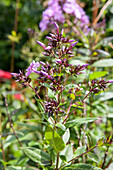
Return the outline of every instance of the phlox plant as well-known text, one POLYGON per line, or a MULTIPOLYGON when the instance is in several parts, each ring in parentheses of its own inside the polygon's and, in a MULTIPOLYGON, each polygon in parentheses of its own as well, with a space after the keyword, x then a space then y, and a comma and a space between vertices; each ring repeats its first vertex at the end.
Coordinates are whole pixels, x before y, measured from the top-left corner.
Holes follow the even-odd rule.
MULTIPOLYGON (((42 61, 32 61, 29 66, 26 70, 25 75, 23 71, 21 71, 18 73, 11 73, 17 79, 15 80, 21 83, 23 87, 29 87, 34 91, 35 95, 35 99, 38 109, 39 119, 36 121, 42 125, 42 129, 43 133, 41 142, 43 147, 37 148, 28 144, 28 146, 23 145, 16 134, 16 133, 12 125, 14 134, 20 144, 20 148, 25 154, 29 158, 34 162, 37 169, 54 169, 58 170, 63 169, 101 169, 102 165, 101 163, 96 167, 90 164, 90 160, 88 163, 88 157, 84 162, 84 156, 94 151, 93 155, 97 151, 98 147, 102 147, 103 145, 108 146, 112 146, 112 137, 108 136, 104 138, 100 138, 95 144, 88 144, 86 137, 87 128, 88 124, 91 125, 90 123, 100 119, 97 117, 92 117, 83 114, 86 102, 89 96, 97 94, 101 91, 105 90, 109 84, 113 82, 108 80, 102 79, 94 79, 90 81, 86 82, 82 84, 76 81, 79 76, 86 73, 87 68, 91 66, 87 63, 83 65, 74 65, 69 63, 70 59, 74 57, 73 47, 79 42, 75 40, 64 37, 63 28, 60 32, 58 24, 54 23, 55 27, 55 32, 50 34, 46 37, 48 40, 48 46, 45 46, 41 41, 37 41, 38 45, 44 50, 43 55, 50 59, 46 62, 42 61), (74 128, 78 136, 74 141, 71 133, 74 128), (82 132, 81 137, 79 134, 79 128, 82 128, 82 132), (33 73, 36 76, 35 83, 32 77, 33 73), (83 145, 79 145, 81 140, 83 141, 83 145), (41 93, 42 86, 44 90, 44 93, 41 93)), ((8 113, 10 123, 13 124, 10 116, 8 113)))

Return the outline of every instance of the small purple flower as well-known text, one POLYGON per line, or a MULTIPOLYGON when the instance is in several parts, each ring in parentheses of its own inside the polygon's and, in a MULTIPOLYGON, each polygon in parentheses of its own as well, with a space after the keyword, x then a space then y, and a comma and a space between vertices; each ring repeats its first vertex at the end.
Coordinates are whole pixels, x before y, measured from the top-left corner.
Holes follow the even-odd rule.
POLYGON ((30 65, 27 70, 26 68, 26 72, 27 71, 25 75, 28 76, 33 72, 37 71, 37 69, 40 65, 40 63, 39 62, 35 62, 34 59, 32 63, 30 63, 30 65))

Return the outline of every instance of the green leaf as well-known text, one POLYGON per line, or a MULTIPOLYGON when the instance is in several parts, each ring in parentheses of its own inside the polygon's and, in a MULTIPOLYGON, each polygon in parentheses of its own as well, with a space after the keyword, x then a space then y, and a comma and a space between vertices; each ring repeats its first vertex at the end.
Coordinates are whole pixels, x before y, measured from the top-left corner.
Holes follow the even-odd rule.
POLYGON ((108 42, 112 41, 113 40, 113 36, 109 37, 107 37, 102 39, 95 47, 95 49, 96 49, 101 46, 108 46, 108 42))
POLYGON ((86 123, 92 122, 100 118, 94 117, 96 118, 92 118, 88 117, 90 118, 81 118, 72 120, 65 123, 65 125, 67 128, 72 127, 74 126, 79 125, 86 123))
POLYGON ((32 110, 36 111, 37 113, 37 107, 28 97, 27 99, 28 103, 32 110))
POLYGON ((40 165, 50 165, 50 158, 49 154, 48 154, 45 152, 39 149, 31 147, 22 147, 19 149, 23 150, 26 155, 33 161, 39 164, 40 165))
POLYGON ((45 133, 45 138, 48 144, 52 147, 58 152, 58 151, 62 151, 65 147, 65 142, 64 144, 63 140, 55 130, 51 128, 53 127, 49 126, 48 126, 45 133))
POLYGON ((59 160, 59 168, 63 163, 64 161, 68 161, 72 159, 73 157, 73 149, 71 144, 68 145, 67 144, 63 151, 61 151, 59 157, 60 155, 61 160, 59 160))
POLYGON ((105 101, 113 98, 113 92, 103 92, 105 93, 101 93, 99 96, 99 101, 105 101))
POLYGON ((113 59, 102 59, 98 61, 95 62, 95 64, 94 62, 92 66, 95 67, 112 67, 113 65, 113 59))
POLYGON ((101 55, 103 57, 108 57, 109 56, 110 57, 111 56, 110 53, 107 52, 103 50, 97 49, 98 50, 94 50, 101 55))
POLYGON ((90 80, 96 79, 104 76, 109 73, 106 71, 98 71, 100 72, 95 72, 89 75, 90 80))
POLYGON ((70 133, 69 128, 67 129, 66 130, 63 136, 62 137, 63 140, 65 144, 69 141, 70 135, 70 133))
POLYGON ((78 147, 76 151, 75 149, 74 156, 75 157, 76 157, 82 154, 86 151, 86 146, 81 146, 83 147, 78 147))
POLYGON ((76 65, 80 65, 78 64, 82 65, 86 64, 86 63, 80 60, 75 59, 77 60, 74 59, 72 60, 70 60, 69 64, 76 65))
POLYGON ((37 102, 38 107, 39 111, 39 112, 44 113, 45 113, 45 110, 41 102, 44 102, 40 99, 38 99, 35 95, 34 97, 37 102))
POLYGON ((57 127, 61 129, 63 131, 67 130, 66 129, 66 127, 61 123, 57 123, 56 126, 57 127))
POLYGON ((7 170, 34 170, 34 168, 22 167, 24 166, 20 167, 22 166, 7 166, 7 170))
POLYGON ((68 167, 62 168, 60 169, 63 170, 102 170, 102 169, 88 164, 84 164, 80 163, 82 164, 74 164, 68 167))
POLYGON ((100 161, 99 158, 97 154, 92 152, 89 152, 88 155, 90 159, 97 163, 101 162, 100 161))
POLYGON ((55 94, 49 87, 48 89, 48 97, 51 98, 56 98, 55 94))
POLYGON ((26 123, 17 122, 15 123, 21 125, 19 126, 24 126, 28 128, 32 131, 37 131, 42 132, 40 127, 38 126, 31 125, 26 123))

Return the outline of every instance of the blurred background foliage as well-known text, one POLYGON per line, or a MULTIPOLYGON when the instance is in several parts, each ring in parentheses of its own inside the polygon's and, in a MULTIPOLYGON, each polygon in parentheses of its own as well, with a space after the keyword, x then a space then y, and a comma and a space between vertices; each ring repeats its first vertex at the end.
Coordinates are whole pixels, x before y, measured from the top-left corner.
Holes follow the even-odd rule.
MULTIPOLYGON (((41 19, 41 15, 43 10, 43 6, 41 2, 38 0, 29 0, 31 1, 20 0, 19 3, 19 9, 18 20, 17 33, 21 33, 22 37, 18 44, 16 42, 15 53, 15 71, 17 71, 25 67, 26 63, 25 61, 21 59, 21 49, 24 44, 28 41, 28 28, 32 28, 33 29, 38 26, 41 19)), ((11 52, 12 48, 12 44, 9 40, 7 36, 9 34, 11 34, 11 31, 14 30, 15 15, 16 7, 16 1, 14 0, 1 0, 0 3, 0 50, 0 67, 1 69, 10 71, 11 52)))

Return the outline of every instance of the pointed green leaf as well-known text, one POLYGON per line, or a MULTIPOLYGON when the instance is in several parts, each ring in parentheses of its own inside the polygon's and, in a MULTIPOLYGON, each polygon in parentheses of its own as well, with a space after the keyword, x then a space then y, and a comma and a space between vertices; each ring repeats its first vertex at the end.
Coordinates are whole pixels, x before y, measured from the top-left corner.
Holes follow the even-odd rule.
POLYGON ((21 166, 7 166, 7 170, 34 170, 34 168, 30 168, 21 166))
POLYGON ((95 67, 112 67, 113 65, 113 59, 102 59, 100 60, 95 62, 92 66, 95 67))
POLYGON ((98 50, 94 50, 102 56, 108 57, 109 56, 110 57, 111 56, 110 53, 107 52, 103 50, 97 49, 98 50))
POLYGON ((49 154, 48 154, 45 152, 39 149, 31 147, 21 147, 21 148, 28 157, 33 161, 41 165, 50 165, 50 158, 49 154))
POLYGON ((92 152, 89 152, 88 155, 90 159, 97 163, 101 162, 100 161, 99 158, 97 154, 92 152))
POLYGON ((99 96, 99 101, 105 101, 113 98, 113 92, 103 92, 105 93, 101 93, 99 96))
POLYGON ((67 144, 63 151, 61 151, 59 156, 60 156, 59 164, 59 168, 64 162, 71 160, 73 157, 73 149, 71 144, 68 145, 67 144))
POLYGON ((68 167, 62 168, 60 169, 63 170, 102 170, 102 169, 88 164, 84 164, 80 163, 81 164, 74 164, 68 167))
POLYGON ((70 136, 70 132, 69 129, 70 128, 66 129, 65 133, 63 134, 62 138, 65 144, 69 141, 70 136))
POLYGON ((70 127, 72 127, 76 125, 80 125, 86 123, 92 122, 100 118, 94 117, 96 118, 92 118, 88 117, 90 118, 81 118, 77 119, 79 118, 66 122, 65 125, 67 128, 70 127))
POLYGON ((98 71, 100 72, 95 72, 89 75, 90 80, 96 79, 104 76, 109 73, 106 71, 98 71))
POLYGON ((108 42, 112 41, 113 40, 113 36, 109 37, 107 37, 102 39, 95 47, 95 49, 96 49, 101 46, 108 46, 108 42))
POLYGON ((58 152, 58 151, 62 151, 65 147, 65 142, 64 144, 63 140, 55 130, 50 126, 48 126, 45 133, 45 138, 48 144, 52 147, 58 152))
POLYGON ((81 146, 83 147, 79 147, 75 150, 74 155, 74 157, 76 157, 82 154, 86 151, 86 146, 81 146))
POLYGON ((67 161, 71 160, 73 157, 73 149, 71 144, 68 145, 67 144, 63 151, 60 152, 60 155, 65 155, 67 161))

